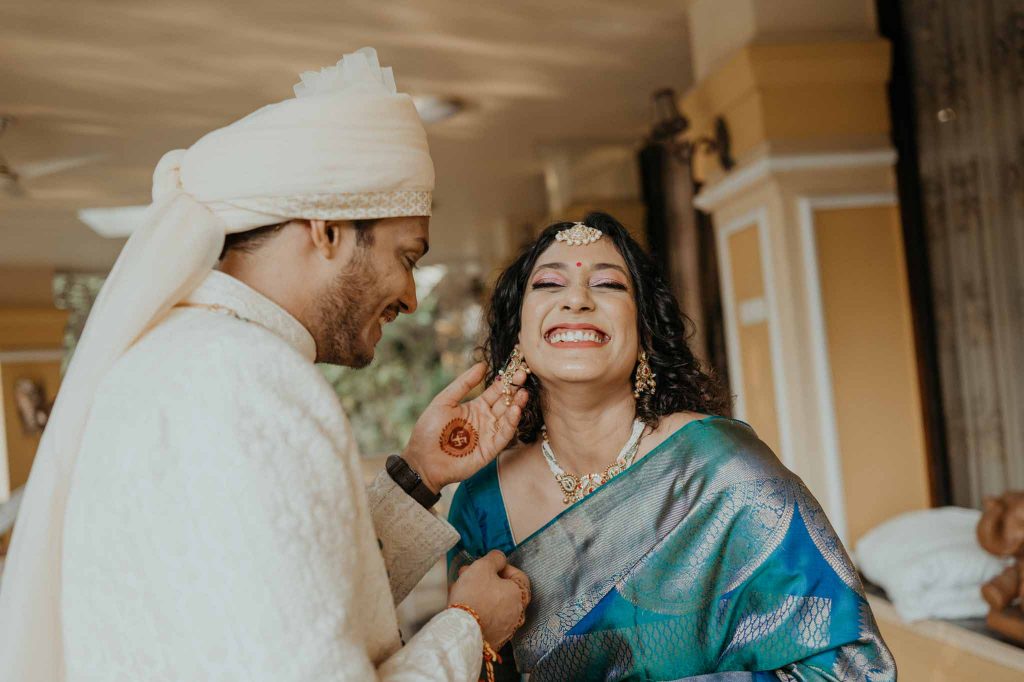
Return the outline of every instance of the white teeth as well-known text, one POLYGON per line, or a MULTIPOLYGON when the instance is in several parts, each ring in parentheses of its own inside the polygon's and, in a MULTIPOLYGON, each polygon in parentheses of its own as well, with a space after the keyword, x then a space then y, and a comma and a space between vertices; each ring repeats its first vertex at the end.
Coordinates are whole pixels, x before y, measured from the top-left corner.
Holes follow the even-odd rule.
POLYGON ((607 341, 607 337, 599 332, 592 330, 567 330, 565 331, 559 331, 548 335, 548 342, 553 343, 590 342, 603 343, 607 341))

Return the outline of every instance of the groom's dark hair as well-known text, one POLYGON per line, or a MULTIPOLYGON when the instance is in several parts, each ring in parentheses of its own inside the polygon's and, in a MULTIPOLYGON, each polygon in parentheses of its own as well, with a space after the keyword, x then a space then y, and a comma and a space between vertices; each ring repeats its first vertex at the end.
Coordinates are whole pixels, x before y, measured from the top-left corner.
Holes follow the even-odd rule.
MULTIPOLYGON (((251 253, 256 250, 291 221, 286 221, 269 225, 238 233, 226 235, 224 245, 218 260, 223 260, 229 251, 245 253, 251 253)), ((357 231, 356 239, 359 246, 363 247, 373 245, 373 228, 378 219, 363 219, 352 221, 357 231)))
MULTIPOLYGON (((710 370, 705 370, 689 348, 687 340, 692 334, 693 324, 682 312, 667 282, 653 260, 616 219, 606 213, 592 212, 583 222, 608 236, 622 256, 632 279, 640 346, 647 354, 649 365, 656 376, 657 388, 655 395, 645 393, 637 400, 636 417, 655 428, 662 416, 682 411, 727 415, 730 409, 730 399, 710 370)), ((513 262, 499 275, 487 315, 488 334, 480 350, 489 366, 489 381, 494 381, 516 345, 521 325, 521 311, 529 277, 540 255, 555 241, 557 233, 572 226, 572 222, 560 222, 548 226, 533 243, 526 246, 513 262)), ((543 422, 540 406, 540 384, 535 375, 529 374, 525 385, 531 396, 519 424, 518 435, 522 442, 531 443, 538 438, 543 422)))

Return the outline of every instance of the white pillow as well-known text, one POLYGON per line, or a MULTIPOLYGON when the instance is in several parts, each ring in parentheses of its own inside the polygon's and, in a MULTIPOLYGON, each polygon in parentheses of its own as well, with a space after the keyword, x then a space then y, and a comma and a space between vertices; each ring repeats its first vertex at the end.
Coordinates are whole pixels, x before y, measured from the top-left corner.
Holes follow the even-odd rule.
POLYGON ((903 620, 909 622, 927 619, 951 619, 980 618, 988 613, 989 608, 976 585, 957 588, 931 589, 920 593, 898 593, 890 596, 893 606, 903 620))
POLYGON ((976 528, 982 512, 953 506, 905 513, 878 526, 861 538, 855 549, 855 561, 866 578, 883 588, 901 614, 907 619, 982 616, 988 611, 979 591, 982 584, 1002 571, 1007 562, 984 551, 976 540, 976 528))

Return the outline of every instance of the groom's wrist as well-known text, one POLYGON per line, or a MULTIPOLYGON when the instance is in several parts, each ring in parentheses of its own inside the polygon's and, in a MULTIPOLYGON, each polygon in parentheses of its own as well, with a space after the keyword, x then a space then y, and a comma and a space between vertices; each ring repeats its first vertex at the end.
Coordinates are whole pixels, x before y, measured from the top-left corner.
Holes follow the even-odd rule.
POLYGON ((385 468, 393 481, 409 495, 427 509, 433 508, 441 496, 438 488, 434 488, 422 475, 415 465, 404 456, 396 455, 390 455, 387 460, 385 468))
POLYGON ((436 481, 425 464, 418 455, 417 451, 407 446, 400 454, 401 457, 432 493, 439 494, 446 482, 441 481, 436 481))

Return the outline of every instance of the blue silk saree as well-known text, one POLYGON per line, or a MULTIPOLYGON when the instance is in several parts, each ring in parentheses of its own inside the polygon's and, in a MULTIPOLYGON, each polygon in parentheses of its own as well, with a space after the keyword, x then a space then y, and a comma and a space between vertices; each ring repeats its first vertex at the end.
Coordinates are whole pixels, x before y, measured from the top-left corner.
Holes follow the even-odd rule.
POLYGON ((449 556, 449 574, 492 549, 503 550, 532 580, 533 596, 525 624, 512 640, 515 666, 533 681, 598 680, 896 680, 895 663, 879 633, 855 569, 817 501, 746 424, 717 416, 686 424, 621 475, 566 510, 528 538, 514 544, 493 462, 458 488, 449 517, 462 539, 449 556))

